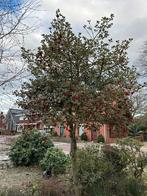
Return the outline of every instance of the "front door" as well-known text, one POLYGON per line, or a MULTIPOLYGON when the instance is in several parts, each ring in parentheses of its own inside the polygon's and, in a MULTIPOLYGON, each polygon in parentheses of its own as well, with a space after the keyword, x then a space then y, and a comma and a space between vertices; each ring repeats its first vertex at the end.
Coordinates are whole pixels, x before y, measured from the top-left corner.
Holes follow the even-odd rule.
POLYGON ((64 136, 64 126, 62 124, 60 127, 60 136, 64 136))

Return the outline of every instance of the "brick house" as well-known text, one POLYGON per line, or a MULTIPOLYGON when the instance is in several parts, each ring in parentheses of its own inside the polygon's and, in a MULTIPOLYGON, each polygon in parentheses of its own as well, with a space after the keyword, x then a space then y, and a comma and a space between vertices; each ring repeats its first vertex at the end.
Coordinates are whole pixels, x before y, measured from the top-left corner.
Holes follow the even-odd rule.
MULTIPOLYGON (((76 137, 79 138, 83 134, 81 133, 86 133, 88 140, 88 141, 92 141, 96 139, 99 136, 97 135, 102 135, 104 138, 106 143, 111 143, 115 142, 116 139, 119 138, 127 137, 128 135, 128 131, 126 127, 122 124, 121 124, 119 132, 115 131, 115 127, 114 124, 105 124, 101 126, 99 130, 93 131, 90 130, 84 127, 84 125, 80 125, 78 129, 76 131, 76 137)), ((65 126, 59 124, 55 127, 54 128, 57 133, 59 136, 70 137, 70 133, 68 128, 65 126)), ((126 111, 126 114, 125 114, 129 121, 132 121, 132 116, 130 112, 128 111, 126 111)), ((115 107, 116 103, 114 100, 111 107, 115 107)))
MULTIPOLYGON (((34 128, 38 130, 44 130, 48 129, 38 116, 34 114, 35 115, 31 115, 31 118, 28 118, 25 111, 21 109, 9 109, 9 110, 6 117, 6 129, 10 131, 22 132, 24 130, 31 130, 34 128)), ((116 134, 114 130, 114 126, 110 126, 110 125, 105 124, 101 126, 99 130, 95 131, 92 131, 86 128, 84 128, 84 125, 80 125, 78 129, 76 131, 76 137, 78 138, 85 132, 88 138, 88 141, 92 141, 96 139, 98 135, 103 135, 104 138, 106 143, 113 143, 116 139, 117 138, 126 137, 128 134, 127 130, 124 128, 121 129, 123 130, 120 130, 119 134, 116 134)), ((65 125, 58 124, 58 125, 53 127, 58 136, 70 138, 70 133, 68 127, 65 125)))
MULTIPOLYGON (((92 131, 86 128, 85 129, 83 125, 81 125, 76 131, 76 137, 79 138, 80 138, 81 134, 85 132, 88 138, 88 141, 92 141, 96 139, 98 135, 103 135, 104 138, 106 143, 111 143, 115 142, 116 138, 120 138, 127 137, 128 133, 128 131, 124 128, 123 127, 117 135, 114 130, 114 126, 110 126, 110 125, 105 124, 101 126, 99 130, 96 131, 92 131)), ((68 138, 70 137, 70 133, 68 128, 65 126, 59 124, 55 127, 54 128, 58 135, 59 136, 63 136, 68 138)))
POLYGON ((6 130, 11 131, 18 132, 22 132, 24 130, 30 130, 34 128, 40 130, 44 128, 44 124, 42 122, 37 116, 38 115, 31 116, 31 118, 28 118, 26 114, 26 111, 21 109, 14 109, 10 108, 6 116, 6 130))
POLYGON ((18 123, 21 116, 23 115, 24 111, 21 109, 14 109, 10 108, 7 113, 6 118, 6 130, 12 132, 10 131, 14 132, 17 131, 17 123, 18 123))
POLYGON ((40 130, 44 130, 44 126, 45 127, 43 123, 40 119, 29 119, 24 116, 21 118, 20 119, 17 125, 17 132, 22 132, 24 130, 30 130, 35 129, 40 130))

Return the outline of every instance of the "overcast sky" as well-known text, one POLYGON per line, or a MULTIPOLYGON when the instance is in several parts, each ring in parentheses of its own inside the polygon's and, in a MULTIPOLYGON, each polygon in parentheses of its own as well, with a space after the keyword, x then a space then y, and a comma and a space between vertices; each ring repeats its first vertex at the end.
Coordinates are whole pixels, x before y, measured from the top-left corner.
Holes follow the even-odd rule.
MULTIPOLYGON (((26 48, 33 48, 37 47, 40 41, 42 33, 47 33, 50 25, 51 20, 55 17, 55 11, 59 8, 64 16, 65 15, 67 19, 72 25, 74 32, 83 32, 83 26, 87 20, 92 20, 93 22, 99 19, 104 16, 108 16, 112 13, 115 15, 114 22, 111 32, 113 39, 125 39, 132 38, 134 39, 129 50, 130 64, 135 64, 139 56, 142 47, 144 43, 147 39, 147 0, 39 0, 40 6, 35 14, 38 19, 37 24, 37 29, 31 34, 24 38, 24 44, 26 48)), ((9 97, 1 98, 1 108, 6 111, 8 108, 13 106, 13 98, 11 101, 9 97)), ((28 23, 32 23, 32 19, 28 19, 28 23)), ((18 1, 16 0, 10 0, 13 1, 18 1)))
POLYGON ((83 26, 87 20, 91 20, 94 22, 104 16, 108 16, 112 13, 115 15, 114 24, 111 30, 111 34, 113 39, 118 39, 122 40, 124 39, 133 38, 133 41, 130 47, 129 52, 130 64, 135 64, 143 47, 144 43, 147 39, 147 0, 39 0, 41 5, 40 10, 37 14, 39 18, 38 23, 39 28, 33 34, 28 36, 25 40, 25 46, 29 48, 35 48, 39 44, 41 37, 41 33, 48 33, 48 28, 52 19, 53 19, 55 15, 55 11, 59 8, 64 16, 65 15, 67 19, 72 25, 74 32, 83 32, 83 26))

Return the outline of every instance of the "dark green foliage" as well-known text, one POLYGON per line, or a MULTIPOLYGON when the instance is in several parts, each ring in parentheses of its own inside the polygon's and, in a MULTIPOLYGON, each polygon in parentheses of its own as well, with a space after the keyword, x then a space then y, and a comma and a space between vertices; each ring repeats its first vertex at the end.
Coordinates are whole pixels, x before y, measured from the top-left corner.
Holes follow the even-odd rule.
POLYGON ((141 132, 142 134, 146 129, 146 127, 138 123, 134 123, 130 125, 129 128, 129 136, 136 137, 134 136, 139 136, 141 132))
POLYGON ((129 179, 128 182, 128 186, 127 186, 130 193, 130 195, 128 196, 146 196, 147 190, 146 183, 145 185, 142 179, 141 180, 135 179, 129 179))
POLYGON ((146 164, 146 158, 143 153, 139 151, 140 147, 136 141, 126 139, 120 142, 115 146, 104 145, 103 147, 97 144, 92 145, 88 146, 84 149, 78 150, 77 155, 77 163, 76 167, 77 171, 76 176, 78 186, 77 188, 81 195, 96 196, 110 196, 114 195, 121 196, 144 196, 145 192, 145 187, 142 178, 143 169, 145 168, 146 164), (135 175, 139 173, 141 175, 135 175), (134 153, 131 152, 134 151, 134 153))
POLYGON ((80 139, 83 141, 88 141, 88 138, 85 132, 81 134, 80 139))
POLYGON ((98 143, 105 143, 105 139, 104 139, 103 135, 98 135, 97 140, 98 143))
POLYGON ((50 135, 53 137, 57 137, 58 135, 56 131, 52 128, 50 131, 50 135))
POLYGON ((70 161, 70 159, 68 155, 67 155, 61 150, 57 148, 51 147, 53 148, 49 148, 46 153, 45 156, 41 162, 41 165, 45 170, 51 168, 53 172, 54 175, 61 174, 65 173, 68 165, 70 161))
POLYGON ((119 148, 108 145, 104 145, 102 148, 103 156, 104 159, 109 163, 113 165, 115 170, 117 171, 115 172, 119 172, 123 171, 123 169, 127 167, 127 162, 123 159, 122 158, 121 150, 119 148))
POLYGON ((38 164, 41 159, 43 158, 45 153, 46 153, 47 149, 53 146, 53 144, 49 138, 47 137, 49 136, 44 135, 37 131, 31 131, 29 132, 25 132, 23 135, 18 138, 16 142, 12 145, 11 150, 9 156, 13 163, 17 166, 26 166, 36 164, 38 164))

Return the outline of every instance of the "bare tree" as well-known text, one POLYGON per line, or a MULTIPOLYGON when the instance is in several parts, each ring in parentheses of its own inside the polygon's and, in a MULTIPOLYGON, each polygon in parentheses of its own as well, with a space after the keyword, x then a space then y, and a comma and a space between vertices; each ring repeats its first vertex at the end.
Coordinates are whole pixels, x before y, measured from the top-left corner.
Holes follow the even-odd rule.
POLYGON ((138 92, 131 96, 131 99, 133 103, 134 108, 133 106, 133 112, 132 110, 133 117, 140 116, 140 115, 144 115, 145 112, 146 114, 147 108, 147 102, 146 98, 147 94, 147 89, 145 86, 141 88, 140 89, 138 92))
POLYGON ((147 41, 145 41, 141 49, 140 50, 139 57, 137 61, 136 62, 136 66, 139 74, 138 75, 138 80, 142 85, 142 87, 138 93, 134 96, 133 95, 134 109, 134 116, 143 115, 144 115, 145 112, 146 114, 147 108, 147 97, 146 99, 147 95, 147 41))
POLYGON ((144 82, 145 81, 146 83, 147 79, 146 81, 147 71, 147 41, 145 41, 142 48, 141 48, 140 52, 139 57, 136 64, 137 64, 137 68, 139 69, 140 75, 140 79, 144 82))
POLYGON ((26 0, 22 1, 4 0, 0 0, 0 87, 2 87, 12 81, 16 80, 24 72, 25 68, 24 64, 22 62, 21 64, 20 51, 20 47, 22 47, 23 43, 23 39, 25 35, 31 32, 34 28, 34 24, 29 21, 33 21, 31 17, 32 17, 32 13, 37 9, 39 5, 37 0, 26 0))

